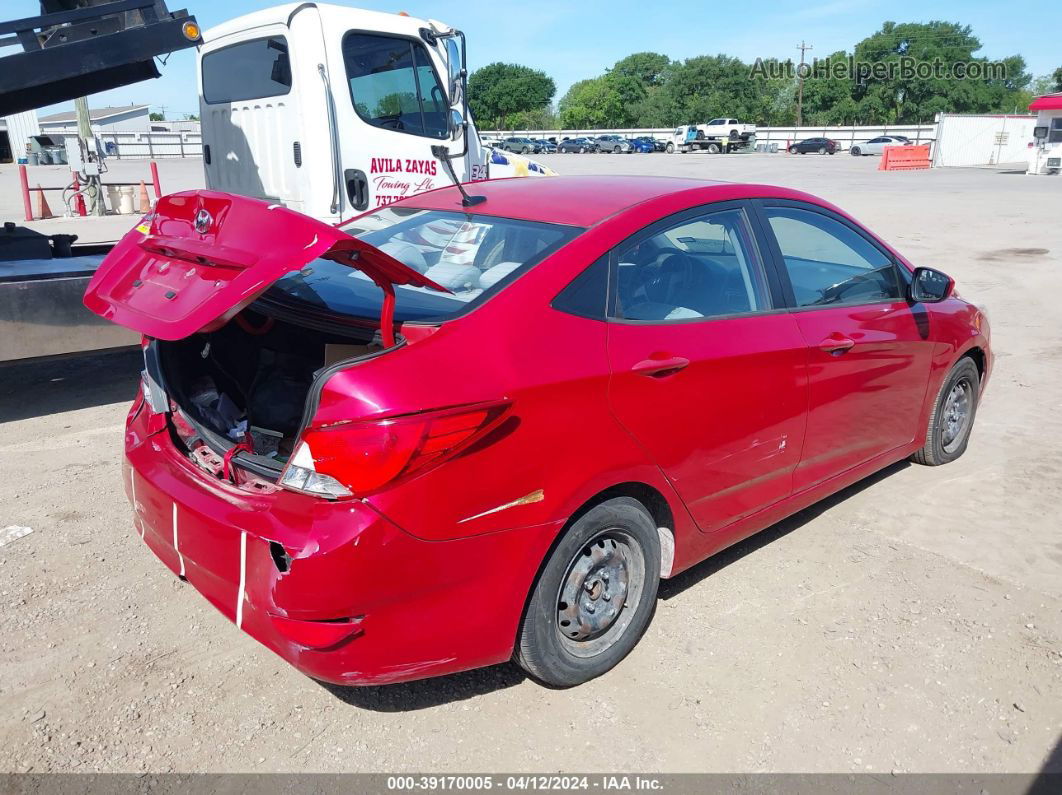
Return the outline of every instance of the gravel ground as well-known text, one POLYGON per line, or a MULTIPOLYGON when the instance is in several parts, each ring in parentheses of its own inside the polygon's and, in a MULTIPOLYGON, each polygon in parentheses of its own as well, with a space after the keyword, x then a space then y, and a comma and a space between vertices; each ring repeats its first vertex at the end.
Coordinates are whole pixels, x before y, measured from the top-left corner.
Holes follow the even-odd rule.
POLYGON ((919 262, 951 272, 964 296, 989 305, 998 364, 965 458, 941 469, 898 464, 663 584, 656 619, 641 644, 615 671, 578 689, 557 692, 540 687, 509 665, 405 685, 355 690, 324 686, 303 676, 245 636, 157 562, 133 532, 119 477, 122 422, 136 383, 137 357, 124 353, 0 368, 0 528, 22 524, 34 532, 0 547, 0 771, 874 771, 1062 771, 1062 536, 1062 344, 1057 305, 1062 286, 1062 180, 979 169, 878 174, 873 158, 664 155, 541 157, 561 173, 659 173, 787 184, 817 193, 848 209, 919 262))

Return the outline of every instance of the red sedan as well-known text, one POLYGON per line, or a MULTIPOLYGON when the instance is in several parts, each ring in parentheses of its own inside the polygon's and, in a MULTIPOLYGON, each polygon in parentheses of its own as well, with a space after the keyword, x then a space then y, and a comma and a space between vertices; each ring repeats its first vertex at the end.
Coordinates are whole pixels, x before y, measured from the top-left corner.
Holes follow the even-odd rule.
POLYGON ((560 177, 475 183, 483 201, 469 206, 455 187, 422 194, 333 228, 276 205, 204 190, 168 196, 114 249, 84 299, 91 310, 144 334, 145 370, 125 435, 125 483, 138 533, 159 559, 249 634, 312 677, 343 684, 377 684, 445 674, 513 659, 538 680, 556 686, 576 685, 611 669, 633 648, 651 620, 660 581, 899 459, 942 465, 963 454, 992 363, 988 324, 980 309, 956 296, 949 276, 913 264, 836 207, 810 195, 782 188, 664 178, 560 177))

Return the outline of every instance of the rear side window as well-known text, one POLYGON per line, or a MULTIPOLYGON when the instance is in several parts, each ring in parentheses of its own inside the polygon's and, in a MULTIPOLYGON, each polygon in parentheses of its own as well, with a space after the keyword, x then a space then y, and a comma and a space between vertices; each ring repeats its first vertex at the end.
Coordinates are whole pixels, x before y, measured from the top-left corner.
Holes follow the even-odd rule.
POLYGON ((352 102, 357 113, 364 121, 381 128, 436 138, 446 138, 446 96, 423 46, 408 39, 364 33, 348 33, 343 42, 343 55, 352 102))
POLYGON ((204 56, 202 60, 203 99, 209 104, 218 104, 284 95, 290 92, 292 84, 292 75, 287 43, 283 35, 244 42, 220 49, 204 56))
POLYGON ((597 320, 605 320, 608 294, 608 257, 604 256, 591 265, 572 281, 552 302, 553 308, 566 313, 597 320))
POLYGON ((868 303, 900 299, 901 293, 895 267, 890 258, 868 240, 845 224, 819 212, 789 207, 769 207, 764 210, 779 247, 792 286, 797 307, 806 307, 836 304, 868 303))
POLYGON ((681 222, 663 231, 617 249, 615 317, 626 320, 668 322, 741 314, 769 309, 767 284, 744 212, 739 209, 716 211, 681 222))

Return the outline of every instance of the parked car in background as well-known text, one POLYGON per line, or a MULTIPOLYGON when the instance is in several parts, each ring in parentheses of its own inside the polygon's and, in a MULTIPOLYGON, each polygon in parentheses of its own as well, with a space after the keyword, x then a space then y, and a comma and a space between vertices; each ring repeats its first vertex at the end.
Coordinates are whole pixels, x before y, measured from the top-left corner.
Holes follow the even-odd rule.
POLYGON ((869 155, 882 155, 886 146, 909 145, 910 141, 906 138, 901 136, 880 136, 863 143, 853 144, 850 149, 850 154, 854 156, 869 155))
POLYGON ((834 155, 841 147, 836 141, 823 137, 812 137, 790 145, 788 149, 790 154, 805 154, 811 152, 834 155))
POLYGON ((632 146, 630 142, 622 136, 615 134, 605 134, 597 137, 596 141, 598 146, 598 151, 605 153, 632 153, 632 146))
POLYGON ((629 139, 633 152, 642 153, 651 153, 657 150, 653 139, 646 137, 637 137, 639 138, 629 139))
MULTIPOLYGON (((660 581, 900 460, 946 465, 964 453, 993 361, 985 313, 957 295, 947 274, 912 263, 833 204, 789 188, 675 178, 563 177, 469 183, 479 201, 470 207, 457 186, 428 191, 333 226, 269 202, 208 190, 168 195, 107 255, 84 296, 90 310, 143 335, 143 377, 126 419, 122 478, 136 534, 163 563, 245 632, 312 677, 345 685, 380 685, 512 661, 549 686, 573 686, 609 671, 632 650, 652 620, 660 581)), ((919 501, 949 504, 948 488, 910 479, 919 501)), ((792 600, 801 594, 760 590, 762 599, 792 600)), ((724 638, 712 664, 731 666, 724 638)), ((656 652, 678 666, 687 649, 656 652)))
POLYGON ((555 143, 546 139, 532 139, 533 142, 537 144, 539 148, 536 152, 539 153, 556 153, 557 147, 555 143))
POLYGON ((506 151, 522 154, 529 154, 540 152, 540 147, 536 142, 529 138, 523 137, 508 137, 501 140, 497 145, 497 147, 506 151))
POLYGON ((574 138, 569 138, 562 141, 557 146, 557 153, 591 153, 596 151, 596 144, 592 141, 585 137, 578 137, 574 138))

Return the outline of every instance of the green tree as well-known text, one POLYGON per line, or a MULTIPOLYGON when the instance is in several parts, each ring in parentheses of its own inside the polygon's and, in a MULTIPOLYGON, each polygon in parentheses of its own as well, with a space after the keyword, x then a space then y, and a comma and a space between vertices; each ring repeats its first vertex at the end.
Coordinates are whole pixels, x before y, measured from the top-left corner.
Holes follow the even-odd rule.
POLYGON ((149 121, 164 121, 164 114, 157 112, 149 112, 149 121))
POLYGON ((617 62, 608 72, 610 74, 632 78, 644 86, 658 86, 665 80, 671 61, 669 57, 660 53, 648 52, 639 52, 628 56, 617 62))
POLYGON ((605 76, 580 81, 572 85, 558 104, 558 108, 561 126, 566 129, 614 127, 624 113, 623 100, 614 83, 605 76))
POLYGON ((470 109, 479 126, 485 128, 510 129, 507 123, 507 117, 513 114, 537 110, 548 107, 556 91, 554 81, 543 72, 521 65, 496 62, 477 70, 470 76, 468 85, 470 109))
POLYGON ((982 44, 968 25, 939 21, 924 23, 884 23, 881 29, 856 45, 854 53, 857 62, 882 63, 893 72, 860 76, 852 94, 865 115, 875 114, 878 122, 899 123, 931 120, 937 112, 980 113, 1009 110, 1021 97, 1031 80, 1020 55, 1002 59, 1006 74, 960 79, 948 72, 955 63, 988 65, 988 59, 973 56, 982 44), (909 64, 942 64, 946 70, 941 73, 905 75, 901 71, 906 58, 909 64))
POLYGON ((1062 92, 1062 67, 1058 67, 1053 73, 1051 78, 1053 82, 1052 89, 1053 92, 1062 92))

